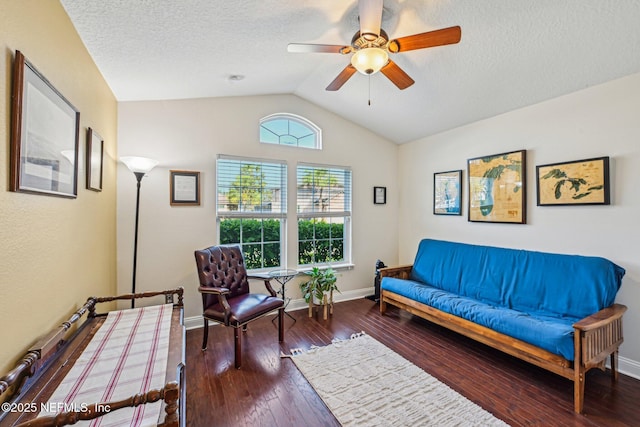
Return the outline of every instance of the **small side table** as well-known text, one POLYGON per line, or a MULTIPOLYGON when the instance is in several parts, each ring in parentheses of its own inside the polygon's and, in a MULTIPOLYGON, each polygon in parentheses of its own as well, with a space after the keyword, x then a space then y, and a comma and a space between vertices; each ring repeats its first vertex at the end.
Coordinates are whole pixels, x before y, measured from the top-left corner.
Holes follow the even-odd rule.
MULTIPOLYGON (((275 279, 281 285, 281 289, 276 293, 280 294, 284 302, 284 307, 286 308, 290 301, 290 298, 287 299, 285 295, 285 287, 286 283, 290 281, 294 277, 299 274, 297 270, 287 269, 278 269, 280 270, 275 270, 268 273, 268 277, 275 279)), ((296 319, 285 311, 285 315, 289 316, 295 323, 296 319)))

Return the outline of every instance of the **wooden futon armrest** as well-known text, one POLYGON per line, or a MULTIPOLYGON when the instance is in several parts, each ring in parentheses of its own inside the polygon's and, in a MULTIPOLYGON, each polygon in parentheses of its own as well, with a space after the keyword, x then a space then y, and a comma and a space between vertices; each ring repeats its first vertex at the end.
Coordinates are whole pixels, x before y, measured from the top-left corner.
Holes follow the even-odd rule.
POLYGON ((573 326, 574 328, 583 332, 587 332, 596 329, 598 329, 605 325, 609 324, 615 320, 620 319, 627 310, 626 306, 619 304, 614 304, 577 322, 573 326))
POLYGON ((413 265, 401 265, 403 266, 387 267, 379 269, 380 277, 390 277, 402 279, 409 279, 410 275, 413 265))

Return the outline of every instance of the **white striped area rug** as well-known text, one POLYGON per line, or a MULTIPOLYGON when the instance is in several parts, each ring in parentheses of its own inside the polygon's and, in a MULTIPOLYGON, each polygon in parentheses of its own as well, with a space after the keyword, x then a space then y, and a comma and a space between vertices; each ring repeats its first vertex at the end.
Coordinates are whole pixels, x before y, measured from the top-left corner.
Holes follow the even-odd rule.
POLYGON ((292 349, 290 357, 338 420, 344 426, 466 426, 509 426, 491 414, 363 332, 352 336, 350 340, 338 341, 324 347, 313 347, 307 351, 292 349))

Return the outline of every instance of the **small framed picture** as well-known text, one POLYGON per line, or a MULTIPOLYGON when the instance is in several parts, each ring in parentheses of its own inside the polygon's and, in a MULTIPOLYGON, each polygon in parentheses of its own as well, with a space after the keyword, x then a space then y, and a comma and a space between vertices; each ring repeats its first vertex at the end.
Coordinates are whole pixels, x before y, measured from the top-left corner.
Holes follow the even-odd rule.
POLYGON ((386 204, 386 187, 374 187, 373 192, 373 198, 374 204, 386 204))
POLYGON ((434 215, 462 215, 461 209, 462 177, 462 170, 456 170, 454 171, 442 172, 434 173, 434 200, 433 211, 434 215))
POLYGON ((171 170, 170 173, 170 206, 196 206, 200 205, 200 172, 171 170))
POLYGON ((102 191, 103 159, 104 141, 90 126, 87 130, 86 170, 86 188, 98 192, 102 191))
POLYGON ((537 196, 537 206, 545 206, 590 205, 610 205, 609 157, 595 158, 536 166, 537 196))

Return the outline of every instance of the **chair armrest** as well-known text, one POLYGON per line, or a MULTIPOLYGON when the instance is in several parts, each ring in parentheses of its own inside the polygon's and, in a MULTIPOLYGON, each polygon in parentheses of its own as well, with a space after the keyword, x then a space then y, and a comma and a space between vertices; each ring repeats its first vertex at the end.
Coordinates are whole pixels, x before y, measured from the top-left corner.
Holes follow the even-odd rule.
POLYGON ((614 304, 577 322, 572 326, 576 329, 585 332, 601 328, 601 327, 610 323, 622 317, 627 308, 626 306, 619 304, 614 304))
POLYGON ((387 267, 379 269, 380 275, 381 278, 386 277, 390 277, 402 279, 409 279, 411 270, 412 270, 412 265, 403 265, 401 266, 391 267, 387 267))
POLYGON ((272 297, 276 297, 277 295, 276 291, 272 288, 271 283, 272 278, 267 274, 263 274, 255 273, 246 277, 249 279, 263 280, 266 288, 272 297))
POLYGON ((209 287, 199 286, 198 291, 201 293, 219 295, 225 295, 230 293, 230 291, 228 288, 220 287, 209 287))

